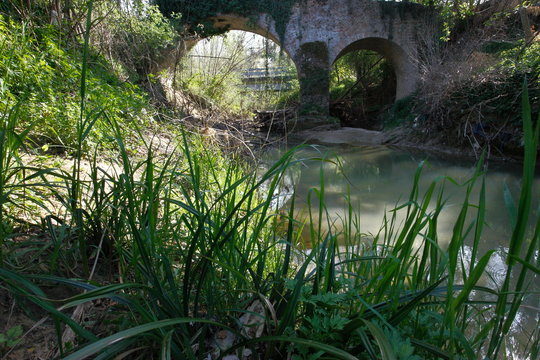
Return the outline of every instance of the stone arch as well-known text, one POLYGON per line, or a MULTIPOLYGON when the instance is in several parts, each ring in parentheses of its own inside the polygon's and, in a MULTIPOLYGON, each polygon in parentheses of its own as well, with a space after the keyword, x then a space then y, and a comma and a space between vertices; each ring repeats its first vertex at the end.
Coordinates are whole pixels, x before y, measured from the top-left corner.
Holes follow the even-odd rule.
POLYGON ((266 16, 260 16, 256 22, 245 17, 233 14, 224 14, 222 15, 216 16, 210 19, 213 23, 214 27, 218 29, 234 30, 238 30, 253 33, 262 36, 271 40, 274 42, 294 61, 293 55, 290 50, 280 41, 280 37, 275 31, 273 26, 273 21, 266 16))
MULTIPOLYGON (((256 34, 266 38, 277 44, 285 54, 293 63, 295 67, 296 77, 299 78, 300 74, 298 60, 295 56, 296 52, 294 48, 290 48, 280 41, 280 37, 275 30, 275 22, 267 15, 261 15, 255 22, 251 19, 234 14, 221 14, 221 15, 213 17, 209 19, 213 24, 215 28, 228 31, 235 30, 243 31, 256 34)), ((187 54, 198 42, 202 40, 200 37, 196 39, 184 40, 184 49, 183 53, 187 54)))
POLYGON ((416 67, 408 53, 400 46, 391 40, 377 37, 368 37, 353 42, 342 48, 331 62, 333 63, 346 54, 353 51, 364 50, 369 50, 377 52, 387 59, 394 69, 396 77, 396 101, 410 95, 416 90, 417 76, 417 71, 416 67))

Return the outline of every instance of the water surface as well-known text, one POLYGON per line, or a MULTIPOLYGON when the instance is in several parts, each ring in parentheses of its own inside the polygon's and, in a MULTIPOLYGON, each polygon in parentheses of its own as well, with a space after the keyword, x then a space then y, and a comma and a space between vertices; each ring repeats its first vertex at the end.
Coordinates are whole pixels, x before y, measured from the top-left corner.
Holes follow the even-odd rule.
MULTIPOLYGON (((360 217, 360 228, 362 233, 375 234, 380 228, 384 213, 407 201, 413 185, 415 172, 422 164, 422 174, 419 182, 421 195, 433 181, 444 182, 444 197, 446 204, 439 222, 439 238, 443 244, 450 240, 454 224, 461 209, 466 189, 463 185, 474 175, 477 161, 467 158, 444 158, 433 154, 394 149, 382 146, 372 147, 310 147, 300 150, 299 157, 323 157, 329 161, 304 161, 294 179, 297 195, 297 204, 306 205, 307 194, 311 188, 320 189, 321 167, 324 175, 325 202, 330 214, 337 216, 343 216, 349 200, 360 217)), ((486 168, 486 225, 483 233, 482 248, 486 250, 508 246, 511 234, 511 223, 508 209, 504 199, 505 186, 516 202, 519 198, 522 165, 515 163, 487 162, 486 168)), ((540 172, 537 172, 534 187, 533 209, 538 209, 540 196, 540 172)), ((471 195, 470 203, 478 203, 481 181, 478 181, 471 195)))

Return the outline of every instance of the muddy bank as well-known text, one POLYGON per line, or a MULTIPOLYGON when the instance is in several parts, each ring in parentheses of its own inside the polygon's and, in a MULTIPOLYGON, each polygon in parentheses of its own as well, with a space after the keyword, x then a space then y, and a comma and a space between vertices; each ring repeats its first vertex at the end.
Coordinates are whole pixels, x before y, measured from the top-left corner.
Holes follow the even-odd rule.
MULTIPOLYGON (((353 146, 372 145, 380 145, 391 146, 429 152, 446 156, 478 159, 482 153, 483 149, 471 147, 467 148, 461 148, 449 146, 444 144, 440 136, 433 136, 426 140, 425 134, 419 134, 413 129, 406 127, 400 127, 385 131, 377 131, 358 128, 345 127, 337 128, 330 126, 320 126, 315 128, 294 133, 289 135, 289 142, 294 143, 306 143, 332 146, 333 145, 349 145, 353 146)), ((498 161, 506 161, 517 162, 521 161, 521 157, 508 155, 499 153, 492 153, 487 151, 487 159, 498 161)))

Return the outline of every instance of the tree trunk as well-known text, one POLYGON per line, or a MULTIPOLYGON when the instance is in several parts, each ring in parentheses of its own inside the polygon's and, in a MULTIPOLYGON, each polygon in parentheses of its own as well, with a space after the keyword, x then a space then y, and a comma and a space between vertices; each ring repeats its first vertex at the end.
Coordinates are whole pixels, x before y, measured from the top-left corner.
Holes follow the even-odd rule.
POLYGON ((525 7, 521 7, 519 12, 522 26, 524 33, 525 38, 525 42, 528 43, 532 41, 533 37, 533 33, 531 27, 531 26, 527 12, 527 10, 525 7))

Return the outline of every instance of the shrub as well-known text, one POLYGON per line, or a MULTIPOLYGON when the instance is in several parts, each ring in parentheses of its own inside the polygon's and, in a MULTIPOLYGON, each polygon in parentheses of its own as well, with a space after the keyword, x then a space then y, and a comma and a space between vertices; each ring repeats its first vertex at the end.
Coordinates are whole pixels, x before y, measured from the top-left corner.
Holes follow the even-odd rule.
MULTIPOLYGON (((79 109, 80 99, 79 89, 82 69, 79 46, 75 44, 69 44, 57 27, 51 25, 29 26, 23 23, 17 23, 11 19, 0 15, 0 41, 3 45, 0 49, 0 114, 4 114, 16 104, 20 104, 19 126, 25 127, 32 123, 34 127, 30 136, 37 145, 48 144, 53 147, 72 148, 76 140, 75 128, 76 120, 80 115, 79 109)), ((106 62, 98 54, 92 53, 87 75, 88 101, 90 109, 106 109, 119 117, 128 128, 131 121, 140 123, 147 121, 141 110, 148 105, 147 97, 134 85, 121 82, 110 70, 106 62)), ((99 142, 107 137, 107 126, 98 122, 89 137, 90 142, 99 142)))
POLYGON ((148 76, 158 70, 165 57, 170 55, 164 50, 177 46, 180 40, 180 34, 175 31, 172 23, 179 19, 180 15, 174 15, 172 20, 165 18, 156 6, 152 6, 140 1, 134 1, 129 9, 124 9, 107 2, 99 4, 98 11, 104 15, 103 20, 92 30, 92 36, 95 46, 111 60, 122 64, 123 70, 127 72, 130 81, 137 83, 148 81, 148 76))

